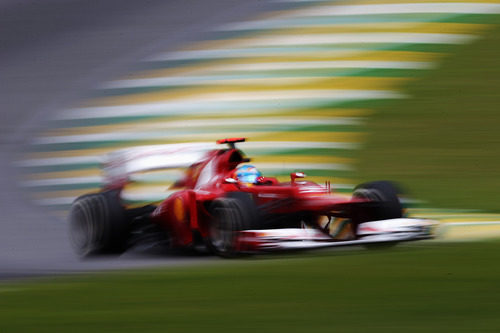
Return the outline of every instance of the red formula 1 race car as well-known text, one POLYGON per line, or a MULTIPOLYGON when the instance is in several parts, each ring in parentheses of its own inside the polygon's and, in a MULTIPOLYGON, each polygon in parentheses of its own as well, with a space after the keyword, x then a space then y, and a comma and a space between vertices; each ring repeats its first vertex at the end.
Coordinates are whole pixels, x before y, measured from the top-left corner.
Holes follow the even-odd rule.
POLYGON ((233 256, 244 253, 362 244, 389 243, 428 238, 432 237, 433 221, 403 218, 402 207, 395 188, 390 182, 382 181, 363 184, 356 187, 351 198, 332 194, 329 184, 321 185, 303 179, 305 175, 299 172, 292 173, 290 181, 282 183, 275 178, 263 177, 255 167, 244 163, 251 161, 234 145, 245 138, 218 140, 217 144, 179 144, 132 148, 110 153, 104 165, 105 185, 100 193, 84 195, 75 200, 70 211, 69 218, 72 241, 78 254, 83 256, 110 253, 120 253, 143 242, 167 244, 171 248, 206 248, 220 256, 233 256), (157 205, 128 208, 122 202, 121 193, 133 174, 147 170, 187 167, 185 175, 173 185, 178 190, 157 205))

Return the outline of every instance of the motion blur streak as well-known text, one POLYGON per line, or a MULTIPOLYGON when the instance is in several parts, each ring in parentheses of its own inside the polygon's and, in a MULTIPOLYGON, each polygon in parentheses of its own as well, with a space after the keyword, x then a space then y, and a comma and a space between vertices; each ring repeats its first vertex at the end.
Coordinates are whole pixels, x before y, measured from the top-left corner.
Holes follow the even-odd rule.
MULTIPOLYGON (((19 126, 25 131, 9 135, 8 142, 24 141, 43 118, 46 128, 32 140, 17 163, 25 175, 21 183, 35 200, 47 207, 58 216, 63 216, 74 197, 98 188, 102 181, 99 172, 100 156, 114 149, 132 146, 197 141, 214 141, 222 137, 249 136, 248 147, 256 166, 281 179, 300 168, 316 181, 331 179, 333 188, 349 194, 355 181, 356 173, 352 166, 355 151, 364 141, 364 122, 378 101, 404 98, 403 84, 440 65, 439 61, 459 44, 472 42, 487 28, 486 17, 499 12, 499 1, 469 2, 441 2, 356 1, 341 5, 334 1, 283 1, 279 2, 215 1, 191 1, 189 7, 179 1, 108 1, 95 8, 75 0, 43 8, 45 16, 35 9, 23 20, 30 23, 30 15, 58 28, 39 29, 38 46, 1 55, 11 60, 2 67, 3 77, 16 89, 3 91, 5 110, 13 110, 2 136, 19 126), (90 87, 96 88, 84 102, 76 103, 90 87), (41 114, 30 122, 21 121, 33 115, 33 109, 41 114), (10 96, 22 96, 24 105, 16 104, 10 96), (53 17, 66 17, 66 27, 53 17), (142 59, 141 63, 132 65, 133 59, 142 59), (252 16, 264 12, 265 16, 252 16)), ((46 218, 36 209, 27 218, 20 218, 17 202, 23 202, 21 197, 5 199, 4 225, 2 243, 8 249, 0 254, 11 270, 28 266, 47 270, 131 265, 107 262, 79 264, 72 259, 62 221, 46 218)), ((152 190, 151 186, 167 187, 175 177, 141 179, 127 194, 131 205, 167 196, 169 192, 152 190)), ((9 178, 4 193, 15 193, 9 178)), ((477 222, 478 213, 465 217, 477 222)), ((499 221, 498 216, 478 217, 499 221)), ((416 212, 427 217, 429 210, 416 212)), ((12 27, 24 26, 13 21, 12 27)), ((10 151, 20 151, 16 144, 10 151)), ((2 161, 11 161, 10 154, 2 161)))

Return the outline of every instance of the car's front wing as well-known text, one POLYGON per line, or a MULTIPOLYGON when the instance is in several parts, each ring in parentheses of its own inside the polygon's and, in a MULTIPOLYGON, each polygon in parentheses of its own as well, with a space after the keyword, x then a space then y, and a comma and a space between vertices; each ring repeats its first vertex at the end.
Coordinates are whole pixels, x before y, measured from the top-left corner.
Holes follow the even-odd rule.
POLYGON ((336 240, 327 234, 317 229, 305 229, 293 228, 277 229, 255 230, 245 230, 240 232, 237 238, 236 248, 242 252, 263 252, 268 251, 291 250, 309 249, 339 246, 360 245, 409 241, 432 238, 434 228, 438 224, 436 221, 420 219, 400 218, 396 219, 373 221, 363 223, 358 226, 357 239, 351 240, 336 240))

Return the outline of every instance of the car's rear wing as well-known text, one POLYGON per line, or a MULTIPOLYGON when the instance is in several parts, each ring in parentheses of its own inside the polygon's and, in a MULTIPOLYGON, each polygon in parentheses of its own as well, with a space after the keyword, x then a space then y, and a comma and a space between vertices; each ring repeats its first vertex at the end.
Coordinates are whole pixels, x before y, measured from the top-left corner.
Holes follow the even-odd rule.
POLYGON ((137 173, 165 169, 186 168, 202 160, 207 152, 216 148, 216 144, 209 142, 204 142, 200 143, 189 143, 158 145, 142 146, 123 149, 111 152, 106 155, 103 160, 102 167, 105 185, 108 186, 120 185, 128 181, 130 175, 137 173))

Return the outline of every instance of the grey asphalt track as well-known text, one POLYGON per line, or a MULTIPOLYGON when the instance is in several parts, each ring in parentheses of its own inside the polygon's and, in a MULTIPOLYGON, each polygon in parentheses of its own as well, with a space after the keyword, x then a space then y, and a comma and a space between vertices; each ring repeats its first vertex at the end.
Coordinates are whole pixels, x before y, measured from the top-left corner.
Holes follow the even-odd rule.
POLYGON ((50 216, 42 208, 31 205, 17 185, 18 173, 12 163, 32 135, 41 129, 45 120, 54 112, 70 106, 85 98, 91 89, 100 83, 117 77, 131 68, 139 60, 155 52, 173 50, 190 41, 203 39, 209 30, 222 24, 250 18, 259 13, 278 8, 284 4, 269 1, 227 0, 104 0, 0 0, 0 279, 27 276, 153 265, 175 265, 216 259, 205 257, 145 257, 131 254, 116 258, 80 261, 72 252, 68 241, 66 223, 50 216))

